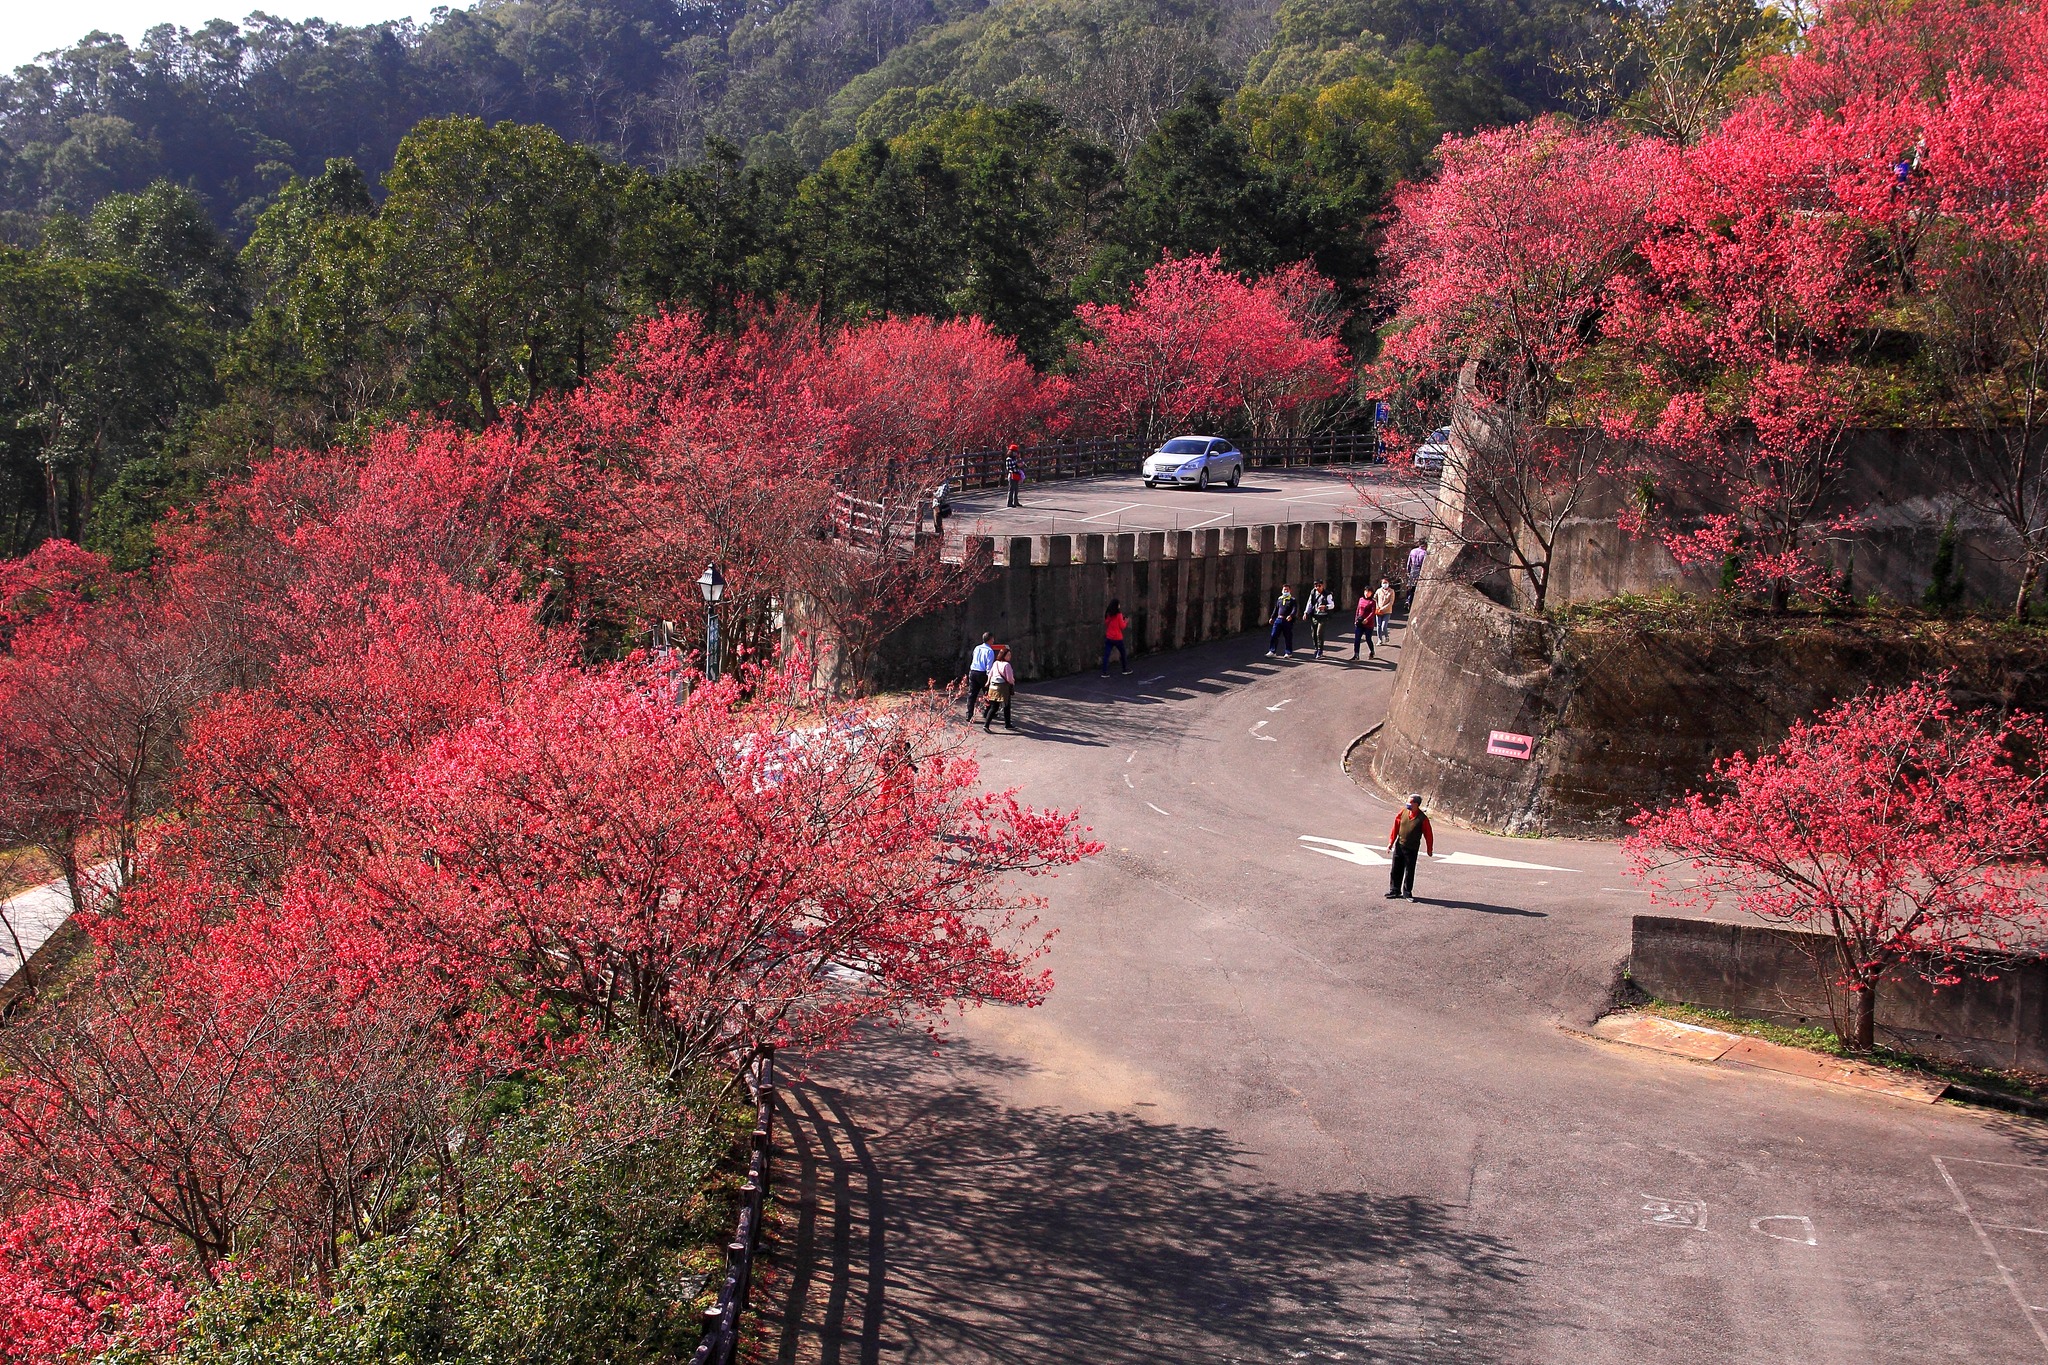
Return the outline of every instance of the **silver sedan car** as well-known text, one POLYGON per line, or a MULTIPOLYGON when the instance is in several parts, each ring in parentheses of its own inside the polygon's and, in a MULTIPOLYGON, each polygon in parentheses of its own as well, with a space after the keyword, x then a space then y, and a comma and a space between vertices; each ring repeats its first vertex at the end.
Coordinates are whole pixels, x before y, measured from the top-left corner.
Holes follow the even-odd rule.
POLYGON ((1243 475, 1244 455, 1230 441, 1219 437, 1189 435, 1169 439, 1146 459, 1143 466, 1143 480, 1147 488, 1168 484, 1206 489, 1213 483, 1224 483, 1233 488, 1238 486, 1243 475))

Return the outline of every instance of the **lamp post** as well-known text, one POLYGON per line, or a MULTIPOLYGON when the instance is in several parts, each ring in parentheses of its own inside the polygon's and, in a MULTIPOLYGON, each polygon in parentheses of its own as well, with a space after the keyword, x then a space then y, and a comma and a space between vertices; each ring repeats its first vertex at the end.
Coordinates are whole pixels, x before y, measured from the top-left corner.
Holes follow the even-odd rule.
POLYGON ((712 561, 697 581, 697 587, 707 608, 707 638, 705 658, 705 672, 707 681, 716 682, 719 676, 720 637, 717 607, 725 592, 725 580, 716 563, 712 561))

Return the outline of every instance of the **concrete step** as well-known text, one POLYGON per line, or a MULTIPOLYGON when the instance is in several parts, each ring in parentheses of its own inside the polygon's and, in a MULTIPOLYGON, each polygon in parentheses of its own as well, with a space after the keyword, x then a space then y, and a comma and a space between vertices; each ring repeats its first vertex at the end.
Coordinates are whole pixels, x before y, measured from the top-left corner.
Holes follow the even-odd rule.
POLYGON ((1606 1016, 1592 1026, 1592 1035, 1606 1040, 1654 1050, 1710 1064, 1759 1069, 1885 1095, 1915 1103, 1933 1103, 1948 1089, 1945 1082, 1737 1034, 1642 1013, 1622 1012, 1606 1016))

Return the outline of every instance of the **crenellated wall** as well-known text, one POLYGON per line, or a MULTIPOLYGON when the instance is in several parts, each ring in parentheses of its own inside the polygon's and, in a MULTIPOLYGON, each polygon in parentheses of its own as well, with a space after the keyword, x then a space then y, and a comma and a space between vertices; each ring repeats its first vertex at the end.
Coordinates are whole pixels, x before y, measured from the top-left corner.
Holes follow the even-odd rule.
MULTIPOLYGON (((961 677, 973 644, 985 630, 1010 647, 1020 681, 1055 677, 1099 666, 1105 608, 1117 599, 1130 622, 1126 640, 1135 655, 1223 638, 1265 625, 1281 585, 1291 584, 1299 597, 1320 577, 1339 599, 1345 625, 1360 592, 1385 575, 1399 580, 1416 534, 1413 523, 1342 521, 1210 528, 1193 531, 971 538, 967 553, 991 552, 995 569, 963 603, 903 625, 877 650, 874 683, 887 687, 914 686, 961 677)), ((1297 629, 1297 645, 1306 640, 1306 626, 1297 629)))

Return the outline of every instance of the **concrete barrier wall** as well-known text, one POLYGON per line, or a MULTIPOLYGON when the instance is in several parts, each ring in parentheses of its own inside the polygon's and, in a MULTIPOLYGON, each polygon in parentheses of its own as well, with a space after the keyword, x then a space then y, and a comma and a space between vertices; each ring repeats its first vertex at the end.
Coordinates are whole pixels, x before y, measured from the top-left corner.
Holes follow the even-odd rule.
POLYGON ((2048 712, 2048 640, 1976 622, 1908 628, 1879 621, 1746 618, 1656 627, 1583 621, 1566 626, 1514 611, 1475 589, 1468 578, 1474 554, 1451 554, 1439 565, 1434 551, 1402 644, 1402 664, 1373 760, 1372 774, 1387 788, 1424 792, 1435 808, 1487 828, 1516 833, 1614 837, 1639 809, 1663 804, 1706 782, 1717 759, 1774 745, 1792 725, 1845 696, 1945 671, 1959 705, 2048 712), (1527 761, 1486 752, 1492 729, 1533 736, 1534 753, 1527 761))
MULTIPOLYGON (((1650 996, 1786 1025, 1832 1027, 1829 994, 1841 995, 1831 940, 1825 936, 1765 926, 1648 915, 1634 917, 1630 969, 1632 981, 1650 996)), ((1968 977, 1953 986, 1935 986, 1919 970, 1880 984, 1874 1012, 1879 1042, 1920 1054, 1973 1065, 2048 1071, 2048 961, 2033 959, 1995 966, 1995 979, 1968 977)))
MULTIPOLYGON (((1067 675, 1099 666, 1105 608, 1117 599, 1130 622, 1126 641, 1134 656, 1232 636, 1265 625, 1281 585, 1290 584, 1299 598, 1318 577, 1337 595, 1345 631, 1359 593, 1376 585, 1382 574, 1399 580, 1416 533, 1412 523, 1343 521, 1229 527, 1173 532, 969 538, 969 557, 984 545, 994 558, 994 571, 963 603, 901 626, 877 651, 873 682, 889 688, 950 681, 963 675, 973 644, 985 630, 1012 648, 1013 663, 1022 682, 1067 675)), ((1306 641, 1306 625, 1297 627, 1297 646, 1306 641)))

